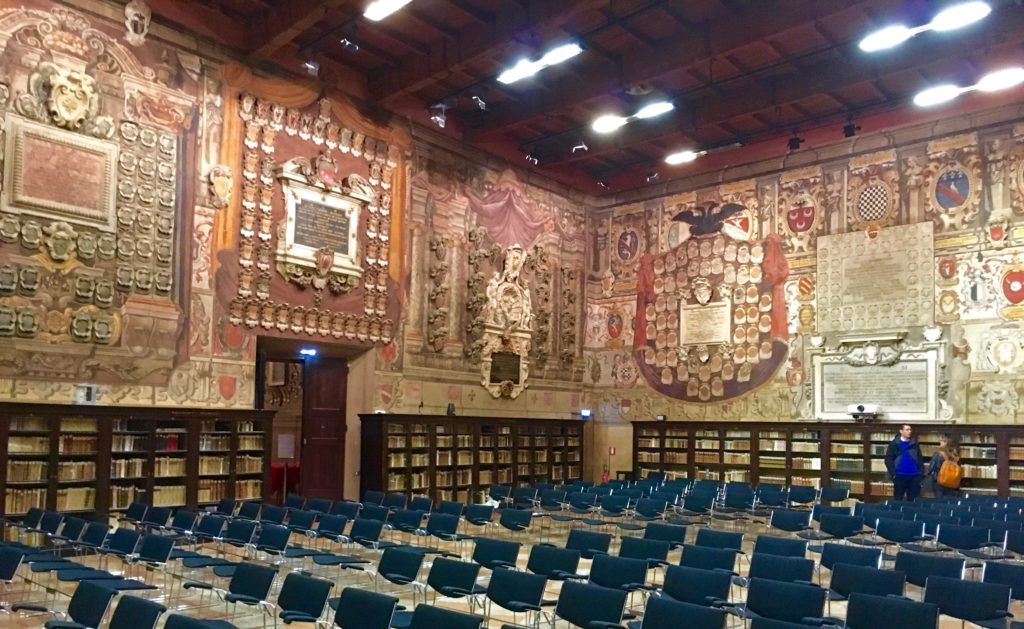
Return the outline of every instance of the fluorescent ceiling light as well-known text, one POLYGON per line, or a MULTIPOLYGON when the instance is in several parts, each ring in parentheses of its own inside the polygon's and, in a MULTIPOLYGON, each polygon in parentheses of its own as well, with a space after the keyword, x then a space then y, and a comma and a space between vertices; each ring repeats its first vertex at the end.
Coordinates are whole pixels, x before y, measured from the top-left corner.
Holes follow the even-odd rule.
POLYGON ((674 110, 674 104, 668 101, 658 101, 649 104, 640 109, 635 115, 636 118, 645 119, 655 117, 674 110))
POLYGON ((670 165, 676 165, 691 162, 706 154, 706 151, 700 151, 685 150, 667 155, 664 161, 670 165))
POLYGON ((875 52, 897 46, 901 44, 917 34, 928 31, 946 32, 955 30, 979 21, 983 19, 991 13, 991 6, 986 2, 978 0, 973 0, 954 4, 936 14, 929 23, 912 28, 902 24, 898 24, 885 27, 868 35, 860 41, 859 46, 864 52, 875 52))
POLYGON ((563 62, 580 54, 583 50, 579 44, 572 42, 552 49, 543 55, 539 60, 533 61, 526 59, 520 59, 513 67, 506 70, 497 77, 498 81, 504 84, 510 84, 534 75, 544 68, 563 62))
POLYGON ((958 86, 951 84, 946 84, 930 88, 919 92, 913 99, 915 105, 922 107, 930 107, 950 101, 956 98, 963 90, 958 86))
POLYGON ((974 87, 980 91, 988 92, 1011 88, 1024 83, 1024 68, 1020 67, 1015 67, 994 71, 982 77, 974 87))
POLYGON ((988 16, 992 10, 988 3, 981 1, 969 1, 950 6, 936 14, 928 26, 933 30, 943 32, 961 28, 981 20, 988 16))
POLYGON ((366 7, 363 15, 368 19, 374 21, 380 21, 403 7, 411 2, 411 0, 375 0, 366 7))
POLYGON ((610 114, 601 116, 594 120, 592 124, 593 131, 604 134, 612 132, 624 126, 629 120, 624 117, 610 114))

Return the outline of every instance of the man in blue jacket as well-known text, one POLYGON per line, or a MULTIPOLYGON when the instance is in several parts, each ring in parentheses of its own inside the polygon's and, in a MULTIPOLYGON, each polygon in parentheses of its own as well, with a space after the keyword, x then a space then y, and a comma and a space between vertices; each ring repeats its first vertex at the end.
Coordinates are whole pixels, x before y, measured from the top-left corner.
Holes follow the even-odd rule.
POLYGON ((889 445, 885 457, 885 464, 894 486, 894 499, 912 501, 920 494, 923 471, 922 454, 919 443, 913 436, 913 427, 908 424, 903 424, 900 429, 899 434, 889 445))

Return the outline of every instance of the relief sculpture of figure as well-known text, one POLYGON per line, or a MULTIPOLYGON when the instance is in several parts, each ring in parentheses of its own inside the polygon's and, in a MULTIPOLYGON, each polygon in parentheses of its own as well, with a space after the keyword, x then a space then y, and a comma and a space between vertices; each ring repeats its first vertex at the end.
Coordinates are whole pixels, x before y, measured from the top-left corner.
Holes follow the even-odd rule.
POLYGON ((512 245, 506 250, 503 268, 500 273, 495 272, 489 281, 485 292, 487 299, 483 312, 486 323, 508 330, 531 330, 533 321, 532 302, 526 281, 520 274, 525 261, 525 253, 520 245, 512 245))

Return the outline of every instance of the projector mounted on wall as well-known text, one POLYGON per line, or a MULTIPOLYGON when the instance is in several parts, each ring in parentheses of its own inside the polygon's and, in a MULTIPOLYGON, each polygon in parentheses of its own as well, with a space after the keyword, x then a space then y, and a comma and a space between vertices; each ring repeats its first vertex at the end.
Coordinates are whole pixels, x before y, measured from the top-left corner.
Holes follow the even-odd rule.
POLYGON ((881 414, 879 406, 875 404, 854 404, 847 407, 847 413, 852 417, 854 421, 867 422, 877 420, 881 414))

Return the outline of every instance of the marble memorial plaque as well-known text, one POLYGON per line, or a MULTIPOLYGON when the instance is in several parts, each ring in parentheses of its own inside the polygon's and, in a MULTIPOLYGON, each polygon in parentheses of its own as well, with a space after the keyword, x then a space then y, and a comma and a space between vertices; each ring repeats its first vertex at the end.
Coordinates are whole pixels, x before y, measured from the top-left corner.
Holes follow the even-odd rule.
POLYGON ((680 308, 680 341, 683 345, 727 343, 731 336, 731 304, 727 301, 709 303, 705 305, 688 305, 680 308))
POLYGON ((295 205, 294 243, 316 250, 326 247, 332 251, 344 255, 349 255, 349 243, 350 219, 348 213, 342 213, 331 207, 308 199, 304 199, 295 205))
POLYGON ((850 405, 870 403, 878 405, 886 415, 897 414, 927 414, 929 410, 930 393, 927 360, 900 362, 890 366, 853 366, 843 363, 823 364, 822 374, 823 402, 822 412, 845 414, 850 405))
POLYGON ((490 383, 497 384, 508 381, 519 385, 521 376, 521 358, 518 354, 511 352, 493 352, 491 358, 490 383))
POLYGON ((823 333, 905 328, 932 324, 934 296, 933 225, 931 221, 882 229, 873 240, 862 232, 856 232, 819 237, 817 270, 818 292, 818 332, 823 333))

